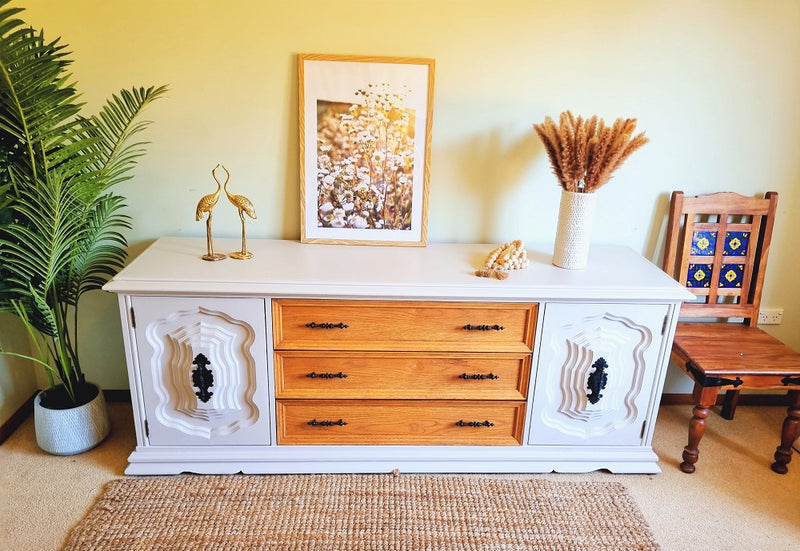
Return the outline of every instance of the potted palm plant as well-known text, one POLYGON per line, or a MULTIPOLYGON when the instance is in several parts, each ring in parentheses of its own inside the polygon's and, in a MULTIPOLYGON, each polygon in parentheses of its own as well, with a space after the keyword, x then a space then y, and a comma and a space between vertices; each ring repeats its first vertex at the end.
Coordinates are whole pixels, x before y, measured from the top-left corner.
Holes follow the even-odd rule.
POLYGON ((77 92, 66 70, 71 61, 59 39, 47 42, 42 31, 36 31, 17 17, 22 8, 8 8, 8 0, 0 1, 0 211, 0 310, 16 314, 28 332, 30 344, 25 350, 0 350, 1 353, 25 358, 44 369, 50 385, 35 398, 34 407, 37 442, 46 451, 58 454, 79 453, 96 445, 108 434, 108 421, 101 389, 87 381, 81 367, 78 342, 79 300, 87 291, 98 289, 125 264, 127 242, 122 232, 130 227, 123 197, 113 192, 112 187, 130 178, 130 171, 144 151, 144 142, 132 141, 149 123, 138 119, 142 110, 166 92, 165 87, 136 88, 114 95, 96 116, 82 117, 77 92), (53 425, 62 418, 67 426, 53 425))

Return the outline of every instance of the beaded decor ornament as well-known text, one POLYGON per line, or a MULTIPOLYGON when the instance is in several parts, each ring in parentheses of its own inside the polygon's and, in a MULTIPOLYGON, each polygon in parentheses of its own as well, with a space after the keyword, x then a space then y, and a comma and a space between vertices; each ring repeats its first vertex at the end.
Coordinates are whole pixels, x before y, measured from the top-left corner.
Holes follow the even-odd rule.
POLYGON ((485 277, 498 279, 502 280, 508 277, 507 270, 522 269, 529 265, 529 261, 524 244, 521 240, 514 240, 514 241, 500 245, 491 251, 485 260, 483 268, 476 271, 476 275, 480 277, 485 277))

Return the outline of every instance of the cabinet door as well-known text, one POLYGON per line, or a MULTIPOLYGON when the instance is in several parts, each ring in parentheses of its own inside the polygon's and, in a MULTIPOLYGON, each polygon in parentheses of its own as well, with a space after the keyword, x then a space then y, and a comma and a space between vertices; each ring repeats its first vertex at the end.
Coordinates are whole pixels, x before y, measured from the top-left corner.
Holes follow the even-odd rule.
POLYGON ((269 397, 267 377, 265 303, 262 299, 249 298, 237 299, 146 297, 132 297, 140 379, 150 445, 248 445, 269 443, 269 397))
POLYGON ((667 305, 559 304, 546 304, 534 393, 529 440, 530 444, 551 444, 641 445, 643 439, 644 425, 651 407, 662 347, 662 331, 668 311, 667 305))

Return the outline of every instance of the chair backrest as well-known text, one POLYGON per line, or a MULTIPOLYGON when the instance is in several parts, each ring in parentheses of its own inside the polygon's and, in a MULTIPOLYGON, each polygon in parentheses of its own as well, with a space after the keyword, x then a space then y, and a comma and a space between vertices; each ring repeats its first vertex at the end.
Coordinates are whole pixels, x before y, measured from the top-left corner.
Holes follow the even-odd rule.
POLYGON ((681 317, 743 318, 746 325, 756 326, 778 197, 777 192, 767 192, 764 198, 754 198, 728 192, 686 198, 681 190, 672 193, 668 223, 663 269, 698 297, 697 301, 684 303, 681 309, 681 317))

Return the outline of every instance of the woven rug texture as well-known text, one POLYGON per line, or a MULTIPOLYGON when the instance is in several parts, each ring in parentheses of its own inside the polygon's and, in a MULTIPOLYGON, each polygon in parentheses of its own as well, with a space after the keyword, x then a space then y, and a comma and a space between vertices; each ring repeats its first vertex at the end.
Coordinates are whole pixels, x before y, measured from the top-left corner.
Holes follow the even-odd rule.
POLYGON ((660 549, 638 508, 621 483, 552 481, 540 478, 517 478, 470 475, 345 475, 186 475, 163 477, 130 477, 109 482, 98 501, 68 536, 63 551, 108 550, 169 550, 381 551, 496 550, 615 551, 660 549))

